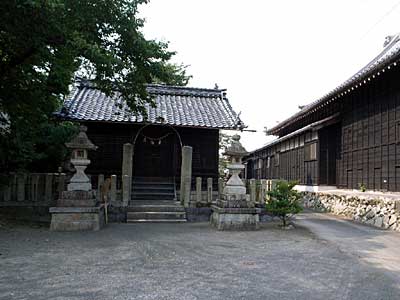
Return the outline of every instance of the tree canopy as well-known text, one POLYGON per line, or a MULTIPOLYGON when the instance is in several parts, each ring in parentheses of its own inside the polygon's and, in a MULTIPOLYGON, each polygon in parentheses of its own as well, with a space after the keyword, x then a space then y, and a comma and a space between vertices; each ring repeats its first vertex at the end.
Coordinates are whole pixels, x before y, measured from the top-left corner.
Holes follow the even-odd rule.
POLYGON ((34 138, 43 135, 43 126, 49 125, 52 113, 58 109, 62 100, 68 93, 70 85, 76 75, 93 80, 97 87, 107 94, 118 91, 127 102, 133 112, 143 112, 143 103, 151 101, 146 92, 145 84, 153 82, 177 85, 186 85, 190 77, 186 73, 185 66, 171 63, 170 59, 176 53, 168 49, 168 43, 146 39, 141 31, 145 21, 138 17, 139 6, 148 3, 146 0, 4 0, 0 4, 0 156, 9 158, 14 155, 24 156, 20 152, 25 150, 26 157, 30 156, 28 152, 37 151, 37 142, 34 138), (9 153, 10 149, 14 149, 17 153, 9 153))

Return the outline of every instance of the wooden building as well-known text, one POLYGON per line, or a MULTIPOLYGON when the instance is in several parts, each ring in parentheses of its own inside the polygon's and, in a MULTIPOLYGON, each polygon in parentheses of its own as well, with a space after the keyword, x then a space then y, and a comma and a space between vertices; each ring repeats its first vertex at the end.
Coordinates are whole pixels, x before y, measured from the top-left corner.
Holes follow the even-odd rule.
POLYGON ((247 178, 297 180, 299 184, 315 190, 315 186, 331 186, 348 189, 357 189, 364 187, 369 190, 400 191, 400 34, 387 38, 382 52, 368 64, 353 76, 325 96, 306 106, 294 115, 267 131, 268 135, 279 136, 275 140, 252 152, 247 158, 247 178))
POLYGON ((97 151, 92 151, 89 158, 92 162, 88 168, 86 173, 93 175, 103 174, 107 176, 114 174, 121 175, 123 159, 123 144, 128 143, 133 144, 133 177, 152 180, 156 178, 161 180, 165 179, 172 180, 179 189, 181 161, 181 148, 186 145, 193 147, 192 166, 192 177, 212 178, 217 185, 218 172, 219 130, 242 129, 243 125, 240 119, 229 104, 225 90, 217 89, 205 89, 159 85, 147 85, 147 91, 154 100, 155 106, 146 103, 147 117, 132 114, 124 101, 116 93, 113 97, 108 97, 88 82, 81 81, 75 85, 70 95, 66 100, 59 116, 65 120, 77 121, 88 126, 87 134, 90 140, 98 147, 97 151))

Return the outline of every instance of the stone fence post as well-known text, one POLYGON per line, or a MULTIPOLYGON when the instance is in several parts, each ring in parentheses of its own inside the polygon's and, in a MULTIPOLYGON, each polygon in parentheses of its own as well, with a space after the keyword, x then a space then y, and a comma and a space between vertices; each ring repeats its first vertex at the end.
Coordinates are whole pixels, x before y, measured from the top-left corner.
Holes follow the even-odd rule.
POLYGON ((260 189, 261 190, 260 195, 261 196, 260 201, 261 204, 265 203, 266 199, 267 191, 268 190, 267 187, 267 180, 265 179, 261 179, 260 182, 261 182, 260 189))
POLYGON ((65 173, 61 173, 59 174, 58 189, 58 197, 61 198, 61 195, 64 190, 65 186, 66 175, 65 173))
POLYGON ((211 178, 207 178, 207 203, 211 203, 212 201, 213 184, 213 179, 211 178))
POLYGON ((111 179, 110 196, 110 202, 114 204, 117 198, 116 193, 117 195, 117 176, 115 175, 111 175, 111 179))
POLYGON ((102 202, 103 199, 101 198, 103 197, 101 189, 104 183, 104 176, 103 174, 99 174, 98 177, 97 192, 96 196, 97 200, 98 201, 102 202))
POLYGON ((53 200, 52 197, 53 178, 53 174, 51 173, 47 173, 45 179, 45 201, 49 201, 49 202, 53 200))
POLYGON ((219 178, 218 181, 218 197, 221 198, 222 193, 223 195, 224 184, 224 180, 221 178, 219 178))
POLYGON ((122 198, 123 206, 126 207, 128 206, 130 199, 130 193, 131 189, 130 178, 128 175, 123 175, 122 178, 122 198))
POLYGON ((254 203, 256 202, 256 180, 254 179, 250 179, 250 201, 254 203))
POLYGON ((17 174, 17 201, 24 201, 25 199, 25 190, 26 174, 20 173, 21 174, 17 174))
POLYGON ((196 177, 196 202, 198 203, 202 202, 202 178, 200 177, 196 177))
POLYGON ((191 184, 192 170, 192 151, 193 151, 192 147, 188 146, 183 146, 182 149, 182 159, 181 170, 180 191, 180 202, 188 206, 190 199, 191 184))

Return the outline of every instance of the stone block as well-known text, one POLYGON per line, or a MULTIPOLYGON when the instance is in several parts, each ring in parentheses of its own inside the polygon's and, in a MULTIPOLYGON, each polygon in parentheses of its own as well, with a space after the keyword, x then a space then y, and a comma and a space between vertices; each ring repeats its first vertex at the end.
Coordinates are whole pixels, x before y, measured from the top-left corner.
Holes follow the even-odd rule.
POLYGON ((104 206, 100 206, 98 207, 89 207, 85 208, 73 207, 53 207, 49 210, 52 215, 50 229, 52 231, 95 231, 99 230, 103 227, 105 223, 104 218, 104 206))
POLYGON ((260 225, 259 216, 255 208, 250 211, 249 209, 221 209, 217 207, 212 207, 213 211, 210 221, 211 225, 215 227, 218 230, 258 230, 260 225))

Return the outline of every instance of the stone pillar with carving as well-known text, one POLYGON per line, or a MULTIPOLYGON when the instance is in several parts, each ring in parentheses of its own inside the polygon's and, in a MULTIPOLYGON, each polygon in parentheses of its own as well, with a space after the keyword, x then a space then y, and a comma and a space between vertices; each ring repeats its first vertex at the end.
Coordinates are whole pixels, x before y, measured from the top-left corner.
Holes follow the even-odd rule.
POLYGON ((246 168, 242 162, 242 158, 248 153, 240 142, 240 136, 235 134, 232 138, 232 143, 226 150, 224 154, 228 156, 230 161, 227 167, 231 176, 230 177, 225 186, 222 193, 217 201, 216 205, 212 206, 211 225, 215 227, 219 230, 255 230, 259 228, 259 216, 258 211, 255 207, 254 202, 249 201, 249 197, 246 193, 246 187, 239 175, 246 168))
POLYGON ((71 178, 70 182, 67 186, 67 191, 62 191, 60 197, 57 201, 57 207, 50 207, 51 219, 50 229, 54 231, 71 231, 94 230, 98 230, 104 225, 104 204, 96 200, 96 193, 92 188, 89 177, 85 174, 85 170, 90 163, 88 156, 88 151, 98 149, 88 138, 86 134, 87 128, 84 126, 80 126, 78 134, 68 143, 66 143, 67 148, 72 149, 71 162, 75 169, 75 172, 71 178))

